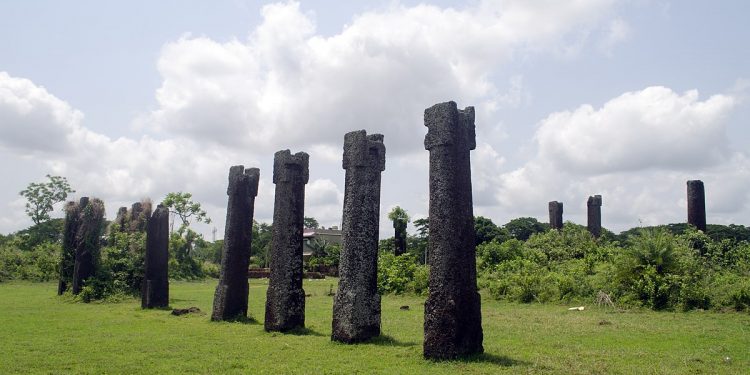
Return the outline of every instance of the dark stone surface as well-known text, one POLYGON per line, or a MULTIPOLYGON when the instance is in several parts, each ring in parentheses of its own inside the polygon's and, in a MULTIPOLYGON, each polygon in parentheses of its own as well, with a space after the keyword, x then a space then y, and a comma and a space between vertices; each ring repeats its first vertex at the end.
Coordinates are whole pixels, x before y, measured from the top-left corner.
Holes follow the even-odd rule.
POLYGON ((124 232, 126 229, 125 224, 126 226, 128 211, 127 207, 119 207, 117 215, 114 221, 114 223, 119 231, 120 232, 124 232))
POLYGON ((342 244, 339 269, 340 280, 334 300, 332 328, 332 340, 348 343, 352 343, 364 341, 380 334, 381 316, 381 298, 377 291, 377 266, 379 231, 381 173, 385 168, 385 147, 383 143, 383 136, 379 134, 367 135, 364 130, 347 133, 345 137, 343 160, 343 167, 346 171, 342 231, 342 244))
POLYGON ((394 226, 394 254, 398 256, 404 254, 406 251, 406 232, 407 222, 404 220, 394 220, 393 224, 394 226))
POLYGON ((148 221, 151 216, 151 206, 150 202, 137 202, 132 204, 130 211, 128 213, 128 218, 129 228, 125 228, 129 233, 140 232, 146 231, 148 221))
POLYGON ((188 314, 197 313, 201 313, 201 310, 197 307, 188 307, 190 308, 178 309, 173 309, 171 313, 172 315, 176 316, 180 316, 188 314))
POLYGON ((142 308, 163 308, 169 305, 168 255, 169 235, 169 210, 162 205, 158 205, 157 208, 147 222, 146 231, 146 246, 144 271, 144 277, 141 290, 142 308))
POLYGON ((254 210, 254 202, 258 192, 259 174, 259 168, 246 168, 241 165, 231 167, 229 172, 227 213, 223 246, 220 278, 215 293, 211 319, 215 321, 247 318, 249 285, 248 282, 248 273, 250 253, 252 238, 252 225, 254 210))
POLYGON ((101 245, 101 234, 104 221, 104 205, 102 201, 96 198, 89 199, 88 197, 82 197, 79 203, 79 224, 76 236, 76 249, 72 285, 72 290, 73 294, 79 294, 88 279, 94 275, 99 256, 99 252, 101 245))
POLYGON ((705 198, 704 183, 700 180, 689 180, 687 183, 687 195, 688 217, 688 223, 694 226, 699 230, 706 232, 706 219, 705 198))
POLYGON ((77 244, 76 237, 77 239, 78 228, 80 224, 80 211, 78 203, 71 201, 66 203, 65 210, 65 219, 64 223, 60 269, 60 276, 58 286, 58 295, 62 295, 72 283, 75 263, 75 256, 77 244))
POLYGON ((549 223, 551 228, 554 229, 561 230, 563 227, 563 202, 551 201, 549 204, 549 223))
POLYGON ((595 195, 593 196, 589 196, 587 203, 587 227, 589 232, 596 238, 600 237, 601 233, 601 212, 602 200, 601 195, 595 195))
POLYGON ((429 214, 429 294, 425 303, 424 336, 423 354, 425 358, 440 360, 454 358, 483 352, 483 339, 480 297, 477 289, 476 278, 475 239, 471 180, 470 153, 475 147, 474 107, 458 110, 454 101, 435 105, 425 110, 424 122, 428 129, 424 144, 430 155, 429 186, 430 193, 429 214))
POLYGON ((276 185, 275 194, 269 285, 267 291, 264 327, 266 331, 287 331, 298 328, 304 328, 305 314, 305 294, 302 287, 303 267, 303 229, 305 186, 309 177, 308 172, 309 158, 308 154, 301 152, 292 155, 289 150, 277 151, 274 158, 273 181, 276 185))

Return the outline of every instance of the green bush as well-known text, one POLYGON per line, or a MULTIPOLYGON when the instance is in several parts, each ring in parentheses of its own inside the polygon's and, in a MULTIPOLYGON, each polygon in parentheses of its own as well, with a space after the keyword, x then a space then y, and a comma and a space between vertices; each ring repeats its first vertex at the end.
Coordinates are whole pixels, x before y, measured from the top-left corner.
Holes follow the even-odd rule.
POLYGON ((393 253, 381 253, 379 256, 378 273, 378 292, 381 294, 387 294, 391 293, 396 294, 410 293, 423 294, 427 292, 429 270, 427 266, 420 265, 416 263, 416 255, 407 253, 396 257, 393 253))

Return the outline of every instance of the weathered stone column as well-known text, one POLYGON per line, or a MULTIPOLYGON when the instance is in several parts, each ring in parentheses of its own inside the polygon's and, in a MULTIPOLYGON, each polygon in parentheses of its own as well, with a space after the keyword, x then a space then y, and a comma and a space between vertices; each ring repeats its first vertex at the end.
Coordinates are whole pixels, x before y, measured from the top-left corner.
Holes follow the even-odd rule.
POLYGON ((76 237, 76 249, 72 288, 73 294, 79 294, 87 279, 94 275, 96 265, 98 261, 101 244, 101 234, 104 221, 104 205, 102 201, 96 198, 89 200, 88 196, 80 199, 79 207, 80 213, 80 221, 76 237))
POLYGON ((332 340, 348 343, 360 342, 379 335, 381 322, 381 299, 377 291, 377 268, 379 229, 381 173, 385 168, 385 148, 383 142, 383 136, 379 134, 367 135, 364 130, 347 133, 345 137, 343 160, 343 167, 346 171, 342 231, 342 245, 339 268, 340 281, 334 300, 332 328, 332 340))
POLYGON ((471 354, 483 352, 480 298, 476 283, 475 239, 471 180, 470 153, 476 146, 473 106, 459 111, 454 101, 435 105, 425 110, 424 123, 429 128, 424 143, 430 154, 429 187, 430 192, 429 215, 429 294, 425 304, 423 356, 432 359, 449 359, 471 354))
POLYGON ((60 264, 60 276, 58 286, 58 295, 62 295, 72 283, 75 264, 75 258, 77 243, 77 234, 80 223, 80 213, 79 204, 73 201, 66 202, 65 211, 65 217, 63 233, 61 261, 60 264))
POLYGON ((587 203, 587 227, 589 232, 597 239, 601 234, 601 212, 602 200, 601 195, 595 195, 593 196, 589 196, 587 203))
POLYGON ((549 204, 549 218, 550 228, 560 230, 563 228, 563 202, 551 201, 549 204))
POLYGON ((689 180, 687 183, 687 195, 688 217, 688 223, 694 226, 699 230, 706 232, 706 221, 705 198, 704 185, 701 180, 689 180))
POLYGON ((394 254, 398 256, 404 254, 406 251, 406 232, 407 222, 404 220, 394 220, 393 224, 394 226, 394 254))
POLYGON ((267 295, 264 326, 266 331, 286 331, 304 327, 305 313, 305 295, 302 287, 303 267, 303 229, 305 186, 309 177, 308 172, 309 158, 308 154, 301 152, 292 155, 289 150, 277 151, 274 158, 273 182, 276 184, 274 210, 269 284, 267 295))
POLYGON ((169 211, 164 205, 158 205, 152 216, 147 220, 146 229, 146 246, 144 271, 144 277, 141 290, 142 304, 142 308, 156 308, 167 307, 169 303, 168 257, 169 233, 169 211))
POLYGON ((219 282, 215 292, 212 315, 211 319, 215 321, 236 319, 247 317, 249 284, 248 283, 248 273, 252 234, 254 207, 254 201, 258 191, 259 175, 259 168, 253 168, 245 169, 242 165, 231 167, 229 172, 227 212, 219 282))

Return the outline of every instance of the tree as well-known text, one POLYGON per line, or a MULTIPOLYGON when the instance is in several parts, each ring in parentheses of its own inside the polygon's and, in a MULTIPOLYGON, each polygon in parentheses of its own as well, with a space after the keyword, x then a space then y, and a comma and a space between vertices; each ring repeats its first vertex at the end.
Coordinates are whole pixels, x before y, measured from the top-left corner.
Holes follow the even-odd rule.
POLYGON ((204 222, 207 224, 211 223, 211 219, 207 215, 206 211, 201 208, 201 204, 192 201, 192 193, 175 192, 167 194, 162 204, 168 208, 171 213, 176 215, 180 218, 182 223, 178 232, 184 231, 190 224, 190 218, 194 218, 198 222, 204 222))
POLYGON ((48 182, 38 183, 30 183, 27 188, 18 193, 28 200, 25 206, 26 213, 31 217, 33 223, 37 225, 50 219, 49 213, 53 210, 53 204, 65 201, 69 193, 74 193, 65 177, 57 176, 45 175, 49 180, 48 182))
POLYGON ((529 217, 523 217, 514 219, 505 224, 504 227, 507 230, 511 237, 525 242, 532 234, 544 232, 549 229, 549 225, 545 223, 540 223, 537 219, 529 217))
POLYGON ((317 220, 313 217, 304 217, 303 221, 304 225, 304 228, 315 229, 319 228, 319 224, 317 220))
POLYGON ((395 246, 394 251, 395 255, 400 255, 406 252, 406 231, 407 223, 411 220, 405 210, 398 206, 395 206, 388 215, 388 218, 393 222, 395 233, 394 244, 395 246))
POLYGON ((508 231, 502 228, 497 227, 490 219, 482 216, 474 217, 476 238, 476 245, 484 244, 484 243, 492 241, 494 239, 501 243, 510 238, 508 231))

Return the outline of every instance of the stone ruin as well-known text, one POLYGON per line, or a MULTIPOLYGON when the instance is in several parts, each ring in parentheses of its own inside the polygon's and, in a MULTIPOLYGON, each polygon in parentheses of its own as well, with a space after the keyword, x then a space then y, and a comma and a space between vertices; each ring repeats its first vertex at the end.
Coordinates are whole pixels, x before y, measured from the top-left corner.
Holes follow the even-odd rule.
POLYGON ((345 136, 343 159, 343 167, 346 171, 342 231, 342 244, 339 269, 340 280, 334 300, 332 330, 332 340, 347 343, 362 342, 380 334, 381 318, 381 298, 377 291, 377 272, 380 202, 381 173, 385 168, 385 148, 382 134, 367 135, 365 130, 349 132, 345 136))
POLYGON ((269 286, 267 292, 264 327, 266 331, 288 331, 297 328, 304 328, 305 314, 305 294, 302 287, 303 267, 303 228, 305 188, 309 178, 309 154, 302 152, 292 155, 289 150, 275 152, 274 160, 273 181, 276 185, 275 194, 269 286))
POLYGON ((423 356, 429 359, 448 359, 483 352, 483 339, 480 295, 476 283, 475 239, 471 182, 470 151, 476 147, 473 106, 459 111, 454 101, 433 105, 424 111, 424 122, 428 130, 424 143, 429 153, 429 221, 429 293, 425 304, 423 356))
POLYGON ((601 195, 595 195, 593 196, 589 196, 587 203, 587 227, 589 232, 596 238, 600 237, 601 233, 601 212, 602 200, 601 195))
POLYGON ((169 303, 168 247, 169 245, 169 210, 162 205, 158 205, 156 209, 146 223, 146 248, 144 258, 144 278, 142 282, 141 293, 141 304, 142 308, 161 308, 168 307, 169 303))
POLYGON ((397 219, 393 221, 394 231, 394 253, 396 256, 404 254, 406 251, 406 230, 407 224, 406 220, 397 219))
POLYGON ((706 217, 704 183, 700 180, 689 180, 687 183, 687 196, 688 218, 688 223, 694 226, 699 230, 706 232, 706 217))
POLYGON ((551 201, 548 206, 549 208, 549 223, 551 228, 554 229, 561 230, 563 227, 563 202, 551 201))
POLYGON ((60 267, 60 273, 58 287, 58 295, 62 295, 69 287, 72 283, 74 270, 78 228, 80 224, 80 210, 81 204, 88 204, 88 198, 82 199, 80 204, 72 201, 66 203, 64 210, 65 214, 63 233, 62 247, 60 267))
POLYGON ((58 294, 62 294, 70 287, 73 294, 79 294, 85 284, 86 280, 93 276, 98 259, 101 245, 101 235, 104 223, 104 205, 102 201, 96 198, 83 197, 77 202, 67 202, 65 209, 66 213, 64 226, 63 241, 60 268, 60 277, 58 285, 58 294))
POLYGON ((248 282, 248 273, 250 253, 252 238, 252 229, 255 198, 258 192, 259 177, 260 173, 258 168, 250 168, 246 169, 241 165, 230 167, 227 192, 228 200, 224 240, 222 252, 220 278, 215 292, 211 320, 215 321, 247 318, 249 285, 248 282))

